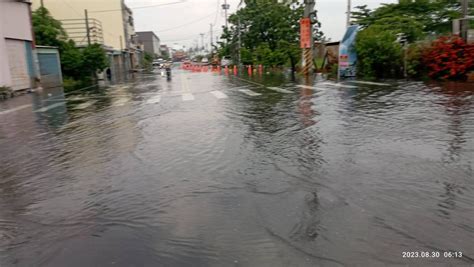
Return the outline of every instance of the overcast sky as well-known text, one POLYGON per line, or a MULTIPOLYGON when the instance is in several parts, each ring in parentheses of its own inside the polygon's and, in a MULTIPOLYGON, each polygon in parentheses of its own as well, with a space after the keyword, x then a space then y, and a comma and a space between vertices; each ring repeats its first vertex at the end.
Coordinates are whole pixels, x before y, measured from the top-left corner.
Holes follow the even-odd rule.
MULTIPOLYGON (((222 32, 222 26, 225 21, 223 12, 220 5, 224 3, 224 0, 126 0, 127 5, 134 11, 135 25, 136 31, 154 31, 160 38, 163 44, 167 44, 174 47, 186 45, 187 46, 195 44, 198 40, 201 45, 201 40, 200 33, 204 33, 204 41, 207 45, 210 41, 210 23, 214 24, 214 41, 216 35, 222 32), (135 8, 151 5, 173 3, 182 2, 175 4, 145 8, 135 8)), ((322 30, 327 36, 333 40, 339 40, 344 35, 346 17, 345 16, 347 0, 316 0, 316 6, 319 18, 322 24, 322 30)), ((352 0, 352 6, 363 5, 367 4, 370 8, 374 8, 383 3, 393 3, 397 0, 352 0)), ((230 6, 229 15, 236 10, 239 0, 226 0, 230 6)))

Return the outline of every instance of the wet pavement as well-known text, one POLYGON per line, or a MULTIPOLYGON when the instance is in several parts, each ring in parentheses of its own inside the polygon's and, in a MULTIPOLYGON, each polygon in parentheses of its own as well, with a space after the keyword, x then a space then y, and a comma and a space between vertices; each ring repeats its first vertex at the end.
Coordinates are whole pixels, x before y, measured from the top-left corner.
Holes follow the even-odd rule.
POLYGON ((319 80, 312 82, 289 82, 284 76, 273 74, 248 78, 175 70, 172 81, 153 75, 143 76, 135 82, 93 92, 83 91, 65 93, 57 89, 16 98, 0 103, 0 266, 408 266, 471 266, 474 262, 474 90, 472 85, 441 85, 416 82, 392 81, 387 84, 346 82, 342 84, 319 80), (440 258, 402 258, 403 252, 423 252, 441 252, 440 258), (444 257, 444 251, 462 252, 462 258, 444 257))

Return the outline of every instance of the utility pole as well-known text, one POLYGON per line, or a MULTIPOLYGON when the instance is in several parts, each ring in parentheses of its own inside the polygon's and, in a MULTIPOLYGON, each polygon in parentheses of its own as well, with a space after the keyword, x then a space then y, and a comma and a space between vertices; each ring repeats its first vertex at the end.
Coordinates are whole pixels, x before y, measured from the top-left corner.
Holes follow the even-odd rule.
POLYGON ((41 8, 44 8, 44 0, 41 0, 41 8))
POLYGON ((84 10, 85 16, 85 22, 87 37, 88 44, 90 47, 91 43, 90 30, 89 25, 88 14, 88 10, 86 9, 84 10))
POLYGON ((311 14, 314 12, 315 0, 305 0, 304 16, 301 21, 301 25, 300 25, 302 29, 300 38, 306 41, 304 45, 301 41, 302 55, 302 67, 303 71, 302 71, 305 76, 308 76, 313 73, 314 68, 313 59, 313 50, 314 46, 313 33, 313 27, 310 21, 311 14), (304 20, 307 23, 303 23, 304 20))
POLYGON ((241 40, 241 21, 239 16, 238 21, 238 65, 240 68, 241 62, 241 45, 242 47, 241 40))
POLYGON ((202 49, 204 49, 204 33, 200 33, 201 39, 202 49))
POLYGON ((225 26, 227 29, 228 25, 228 13, 227 15, 228 9, 231 7, 229 6, 231 5, 227 4, 227 0, 224 0, 224 4, 222 6, 223 10, 224 8, 225 16, 225 26))
POLYGON ((346 28, 349 28, 351 25, 351 21, 350 23, 351 17, 351 0, 348 0, 347 5, 347 15, 346 24, 346 28))
POLYGON ((210 27, 210 53, 212 56, 213 48, 213 25, 211 22, 210 27))
POLYGON ((468 38, 469 20, 467 18, 469 14, 469 0, 461 0, 461 5, 462 19, 460 20, 461 28, 461 35, 464 39, 466 42, 468 38))
MULTIPOLYGON (((241 61, 241 48, 242 44, 241 39, 241 20, 239 15, 238 20, 238 66, 240 69, 241 61)), ((240 2, 237 7, 237 11, 238 11, 240 7, 243 2, 244 1, 240 1, 240 2)))

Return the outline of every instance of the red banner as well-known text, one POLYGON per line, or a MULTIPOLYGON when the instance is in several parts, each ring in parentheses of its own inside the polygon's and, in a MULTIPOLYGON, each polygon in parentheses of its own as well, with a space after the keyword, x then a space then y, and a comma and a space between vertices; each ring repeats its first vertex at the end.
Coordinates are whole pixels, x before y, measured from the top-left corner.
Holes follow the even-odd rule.
POLYGON ((300 47, 303 48, 311 48, 311 23, 310 18, 302 18, 300 21, 300 47))

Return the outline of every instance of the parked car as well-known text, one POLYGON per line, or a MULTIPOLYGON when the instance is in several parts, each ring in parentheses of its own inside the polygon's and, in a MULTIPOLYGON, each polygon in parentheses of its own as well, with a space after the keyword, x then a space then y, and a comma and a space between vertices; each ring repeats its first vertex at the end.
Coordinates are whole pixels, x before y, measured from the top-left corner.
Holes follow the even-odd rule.
POLYGON ((209 61, 208 58, 203 58, 201 61, 201 62, 206 64, 210 62, 209 61))
POLYGON ((228 56, 226 56, 222 58, 221 61, 221 66, 223 67, 232 65, 232 61, 230 57, 228 56))

